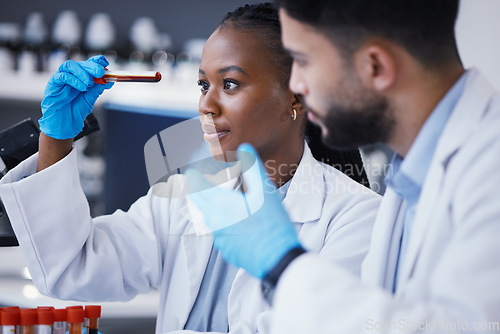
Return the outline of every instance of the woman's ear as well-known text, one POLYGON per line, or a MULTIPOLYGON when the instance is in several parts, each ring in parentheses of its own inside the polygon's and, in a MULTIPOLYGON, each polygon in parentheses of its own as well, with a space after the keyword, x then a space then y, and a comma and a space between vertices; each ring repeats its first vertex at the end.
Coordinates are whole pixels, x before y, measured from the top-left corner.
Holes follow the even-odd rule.
POLYGON ((293 99, 292 105, 291 107, 296 110, 296 112, 298 115, 306 112, 307 111, 302 102, 302 96, 298 94, 294 94, 293 99))

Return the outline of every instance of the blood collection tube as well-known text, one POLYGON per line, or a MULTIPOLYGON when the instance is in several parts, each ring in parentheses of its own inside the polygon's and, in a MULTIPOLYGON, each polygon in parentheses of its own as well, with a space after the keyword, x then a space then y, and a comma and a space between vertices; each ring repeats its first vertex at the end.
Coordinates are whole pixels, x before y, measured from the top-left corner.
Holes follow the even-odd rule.
POLYGON ((105 84, 109 82, 159 82, 162 77, 160 72, 150 71, 131 72, 127 71, 112 71, 106 70, 105 75, 100 78, 94 78, 94 82, 100 84, 105 84))
POLYGON ((69 334, 82 334, 83 324, 85 320, 85 313, 83 307, 77 308, 79 307, 67 307, 67 321, 69 329, 69 331, 68 329, 69 334))
POLYGON ((18 334, 17 327, 19 325, 20 317, 20 311, 18 307, 5 307, 0 310, 1 315, 0 316, 0 325, 2 334, 18 334))
POLYGON ((85 316, 87 320, 87 334, 98 334, 99 320, 101 316, 101 306, 99 305, 89 305, 85 306, 85 316))
POLYGON ((66 334, 67 328, 67 321, 66 323, 67 317, 67 310, 65 309, 55 309, 54 312, 54 317, 53 334, 66 334))
POLYGON ((36 328, 37 330, 37 334, 52 334, 52 330, 54 323, 55 320, 54 309, 53 307, 38 307, 37 310, 37 324, 36 328))
POLYGON ((20 322, 19 320, 20 328, 20 334, 34 334, 35 332, 35 326, 37 322, 37 310, 35 309, 20 309, 20 322))

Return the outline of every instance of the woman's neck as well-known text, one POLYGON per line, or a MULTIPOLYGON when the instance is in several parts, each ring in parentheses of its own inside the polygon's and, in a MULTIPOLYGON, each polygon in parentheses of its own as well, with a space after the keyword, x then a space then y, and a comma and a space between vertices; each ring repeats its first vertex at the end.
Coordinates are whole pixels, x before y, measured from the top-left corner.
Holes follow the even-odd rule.
POLYGON ((304 142, 302 139, 301 142, 294 145, 288 145, 287 147, 283 147, 268 158, 262 156, 263 162, 269 177, 278 189, 292 178, 297 169, 303 154, 304 148, 304 142))

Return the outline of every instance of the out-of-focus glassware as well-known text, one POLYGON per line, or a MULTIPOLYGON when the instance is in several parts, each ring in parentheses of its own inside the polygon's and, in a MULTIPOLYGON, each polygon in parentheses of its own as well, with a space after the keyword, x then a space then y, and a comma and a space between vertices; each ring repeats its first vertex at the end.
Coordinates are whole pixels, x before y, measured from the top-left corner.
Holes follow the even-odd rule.
POLYGON ((55 47, 49 58, 49 71, 53 71, 57 69, 58 65, 54 70, 55 65, 63 62, 68 59, 79 61, 84 59, 79 46, 81 41, 82 29, 82 25, 76 12, 71 10, 67 10, 60 12, 56 19, 52 31, 52 41, 55 47))
POLYGON ((14 23, 5 22, 0 24, 0 69, 7 71, 14 71, 16 68, 16 49, 18 48, 21 38, 21 25, 14 23))
POLYGON ((187 54, 189 55, 190 61, 200 63, 203 50, 203 48, 207 40, 208 39, 200 38, 194 38, 186 41, 183 47, 183 51, 187 54))
POLYGON ((85 46, 88 50, 93 51, 97 51, 104 52, 112 48, 116 38, 116 31, 115 26, 112 21, 110 16, 106 13, 99 12, 101 13, 96 13, 91 17, 87 26, 85 37, 85 46))
POLYGON ((146 54, 151 54, 157 49, 158 43, 158 35, 159 33, 153 19, 149 17, 138 17, 133 23, 130 29, 130 34, 129 38, 135 49, 142 52, 146 54))
POLYGON ((81 38, 81 32, 82 30, 80 21, 75 11, 70 10, 66 10, 61 12, 55 20, 52 32, 52 40, 55 44, 59 45, 60 44, 79 45, 81 38))
POLYGON ((18 72, 21 74, 25 75, 29 75, 36 71, 37 69, 37 53, 31 49, 27 49, 23 50, 20 54, 18 58, 18 72))
POLYGON ((12 51, 5 47, 0 47, 0 71, 2 72, 13 71, 15 67, 15 63, 14 56, 12 52, 12 51))
POLYGON ((39 46, 46 42, 48 34, 48 29, 43 17, 42 13, 38 12, 34 12, 29 14, 27 18, 26 23, 24 30, 24 41, 35 46, 39 46))

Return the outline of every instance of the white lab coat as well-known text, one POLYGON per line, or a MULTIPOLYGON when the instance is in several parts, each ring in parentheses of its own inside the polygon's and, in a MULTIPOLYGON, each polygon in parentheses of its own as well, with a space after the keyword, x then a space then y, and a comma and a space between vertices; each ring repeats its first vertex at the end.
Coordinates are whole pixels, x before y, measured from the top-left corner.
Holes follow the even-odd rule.
MULTIPOLYGON (((86 301, 113 301, 128 300, 155 287, 160 290, 160 301, 156 333, 182 330, 197 296, 213 243, 212 234, 198 236, 187 214, 185 197, 170 199, 153 195, 151 190, 132 205, 128 212, 118 211, 113 214, 92 219, 89 214, 89 208, 79 183, 76 154, 74 149, 67 157, 50 167, 34 175, 37 156, 32 157, 8 173, 0 182, 0 194, 12 223, 35 284, 42 293, 58 298, 86 301)), ((328 261, 334 261, 354 275, 360 275, 362 261, 368 249, 372 227, 381 197, 361 186, 337 170, 316 161, 306 144, 303 156, 283 203, 300 232, 299 237, 305 247, 328 261)), ((228 303, 228 319, 231 333, 268 333, 270 314, 269 307, 261 295, 260 282, 239 269, 231 288, 228 303)), ((168 186, 179 186, 175 181, 168 186)))
POLYGON ((500 96, 477 70, 471 70, 462 96, 452 113, 440 139, 421 193, 396 294, 391 294, 402 226, 402 199, 389 189, 385 194, 374 227, 370 250, 363 264, 361 281, 338 266, 332 265, 311 254, 301 256, 286 269, 281 278, 275 295, 273 333, 291 334, 296 333, 347 333, 426 332, 435 333, 461 331, 478 332, 500 332, 500 137, 500 96))

